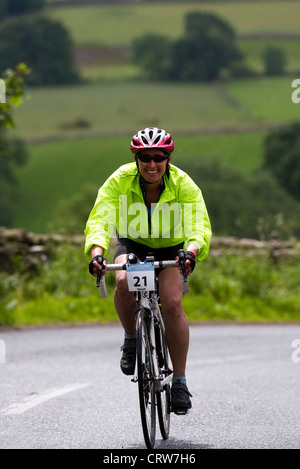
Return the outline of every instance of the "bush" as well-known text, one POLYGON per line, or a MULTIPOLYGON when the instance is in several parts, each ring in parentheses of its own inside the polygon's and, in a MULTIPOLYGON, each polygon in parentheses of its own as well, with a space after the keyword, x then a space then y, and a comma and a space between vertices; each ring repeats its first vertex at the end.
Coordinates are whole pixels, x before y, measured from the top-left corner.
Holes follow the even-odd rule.
POLYGON ((272 238, 287 239, 294 235, 300 235, 300 207, 296 204, 292 197, 288 195, 269 172, 261 170, 248 177, 237 171, 223 166, 217 161, 197 162, 196 158, 192 164, 185 161, 180 161, 179 166, 189 173, 202 190, 211 221, 214 234, 220 236, 252 237, 258 239, 268 239, 272 238))
POLYGON ((225 251, 217 257, 211 256, 196 267, 195 271, 189 279, 191 294, 184 297, 185 309, 194 320, 204 320, 255 321, 263 322, 268 321, 299 321, 300 302, 299 279, 299 270, 297 266, 299 259, 295 258, 287 260, 283 259, 276 265, 269 256, 250 257, 247 253, 237 256, 232 256, 225 251))
MULTIPOLYGON (((184 309, 190 321, 216 320, 247 321, 299 321, 300 301, 300 281, 299 258, 281 259, 275 264, 269 256, 249 257, 247 252, 243 255, 231 255, 224 250, 219 256, 210 255, 206 260, 196 265, 195 271, 189 278, 190 294, 183 297, 184 309)), ((41 265, 37 275, 31 276, 18 270, 13 274, 0 273, 0 325, 19 326, 31 324, 72 323, 118 321, 112 301, 116 276, 112 271, 106 277, 108 296, 105 300, 101 299, 95 285, 95 279, 89 275, 83 253, 83 247, 73 247, 67 244, 60 246, 57 250, 54 261, 41 265)), ((108 259, 112 262, 111 253, 108 259)))
POLYGON ((284 71, 286 64, 286 57, 285 52, 281 49, 273 46, 269 46, 271 47, 266 48, 263 54, 263 58, 265 75, 270 76, 280 75, 284 73, 284 71))
POLYGON ((265 139, 264 144, 264 156, 263 154, 265 168, 273 174, 281 186, 281 187, 298 200, 300 200, 300 121, 299 121, 284 125, 269 133, 265 139))
POLYGON ((15 171, 18 166, 22 165, 26 162, 28 155, 24 144, 20 139, 14 138, 6 138, 5 130, 0 128, 0 225, 5 226, 11 226, 14 218, 15 197, 14 193, 16 184, 16 180, 15 171))
POLYGON ((164 79, 168 77, 168 72, 170 67, 171 41, 167 38, 163 36, 154 34, 148 34, 135 39, 132 44, 131 51, 134 63, 138 64, 149 79, 164 79))

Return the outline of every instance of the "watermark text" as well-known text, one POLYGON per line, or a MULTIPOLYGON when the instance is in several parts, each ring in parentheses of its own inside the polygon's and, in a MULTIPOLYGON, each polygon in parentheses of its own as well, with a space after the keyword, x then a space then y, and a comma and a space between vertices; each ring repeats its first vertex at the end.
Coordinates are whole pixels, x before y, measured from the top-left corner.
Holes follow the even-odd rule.
POLYGON ((175 202, 171 204, 166 203, 158 204, 152 204, 150 211, 148 211, 146 205, 140 202, 128 203, 127 195, 120 195, 118 207, 109 202, 100 203, 97 208, 97 216, 102 222, 102 230, 111 237, 114 237, 116 233, 114 228, 117 226, 117 230, 120 237, 130 237, 131 239, 144 238, 160 238, 175 239, 192 238, 199 232, 204 232, 205 220, 205 209, 204 204, 196 202, 180 204, 175 202))
POLYGON ((1 79, 0 80, 0 103, 6 103, 6 88, 5 81, 1 79))
POLYGON ((0 364, 2 364, 6 363, 6 344, 4 340, 0 339, 0 364))
POLYGON ((292 83, 292 88, 296 88, 292 93, 291 98, 293 103, 297 104, 300 103, 300 79, 294 79, 292 83))
POLYGON ((300 363, 300 339, 294 339, 291 345, 295 349, 292 354, 291 356, 292 362, 296 364, 299 363, 300 363))

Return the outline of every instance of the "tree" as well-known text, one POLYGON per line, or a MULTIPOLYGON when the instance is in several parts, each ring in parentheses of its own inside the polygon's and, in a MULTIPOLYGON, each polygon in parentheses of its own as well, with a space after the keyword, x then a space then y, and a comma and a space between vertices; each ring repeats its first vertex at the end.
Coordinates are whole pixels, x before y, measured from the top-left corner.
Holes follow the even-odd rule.
POLYGON ((273 131, 268 134, 264 142, 264 167, 268 169, 276 178, 283 188, 299 201, 300 199, 300 121, 297 121, 290 124, 284 125, 273 131))
POLYGON ((134 63, 140 66, 148 78, 153 79, 165 79, 168 75, 168 71, 170 66, 171 42, 167 37, 161 35, 151 34, 147 34, 138 38, 133 41, 131 49, 134 63))
POLYGON ((147 77, 153 79, 168 79, 172 81, 207 81, 218 79, 225 70, 229 71, 241 61, 242 55, 235 46, 235 32, 229 24, 214 14, 194 12, 187 15, 185 19, 185 35, 174 42, 163 36, 157 35, 146 35, 135 40, 132 46, 134 60, 144 71, 147 77))
POLYGON ((201 12, 191 12, 185 16, 185 36, 175 44, 173 55, 173 73, 179 80, 202 80, 209 81, 219 78, 223 70, 230 70, 231 66, 242 59, 242 55, 235 46, 235 33, 230 24, 216 15, 211 13, 201 12))
POLYGON ((284 73, 286 62, 286 57, 285 53, 281 48, 270 46, 265 49, 263 54, 263 58, 265 74, 269 76, 279 75, 284 73))
POLYGON ((69 33, 61 23, 41 16, 35 17, 15 18, 7 20, 0 25, 0 69, 4 69, 15 66, 24 60, 32 70, 32 72, 28 80, 28 84, 40 85, 64 84, 77 82, 79 78, 75 69, 72 44, 69 33))
POLYGON ((25 94, 25 82, 24 77, 30 73, 30 70, 25 63, 20 63, 14 70, 8 69, 4 72, 2 77, 5 84, 5 92, 6 98, 4 103, 0 103, 0 129, 14 127, 14 121, 12 115, 13 107, 16 107, 23 103, 24 98, 25 94))

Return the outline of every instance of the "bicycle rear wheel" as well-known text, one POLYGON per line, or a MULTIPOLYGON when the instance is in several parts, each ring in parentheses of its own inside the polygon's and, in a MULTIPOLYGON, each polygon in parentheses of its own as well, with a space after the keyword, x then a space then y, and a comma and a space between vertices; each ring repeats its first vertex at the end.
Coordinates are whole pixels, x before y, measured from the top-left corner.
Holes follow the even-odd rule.
MULTIPOLYGON (((167 439, 169 437, 170 427, 170 384, 165 384, 162 389, 157 391, 157 409, 159 421, 160 431, 163 439, 167 439)), ((158 354, 158 359, 159 371, 163 378, 167 378, 172 372, 169 367, 170 361, 168 349, 164 333, 158 323, 156 323, 155 328, 156 346, 158 354)))
POLYGON ((155 383, 151 341, 149 331, 150 321, 149 314, 146 309, 141 309, 138 314, 137 333, 137 370, 140 410, 144 439, 148 449, 152 449, 155 444, 156 420, 155 383))

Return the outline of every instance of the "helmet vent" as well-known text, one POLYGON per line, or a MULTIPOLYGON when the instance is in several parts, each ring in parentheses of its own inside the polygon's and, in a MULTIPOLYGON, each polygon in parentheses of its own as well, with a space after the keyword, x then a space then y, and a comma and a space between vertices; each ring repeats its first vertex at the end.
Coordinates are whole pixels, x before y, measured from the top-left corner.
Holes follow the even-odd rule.
POLYGON ((152 139, 153 135, 153 131, 151 129, 149 132, 150 139, 152 139))
POLYGON ((145 145, 146 144, 147 145, 148 144, 147 139, 143 136, 141 137, 145 145))
POLYGON ((157 144, 160 140, 161 137, 159 136, 155 139, 154 144, 157 144))

